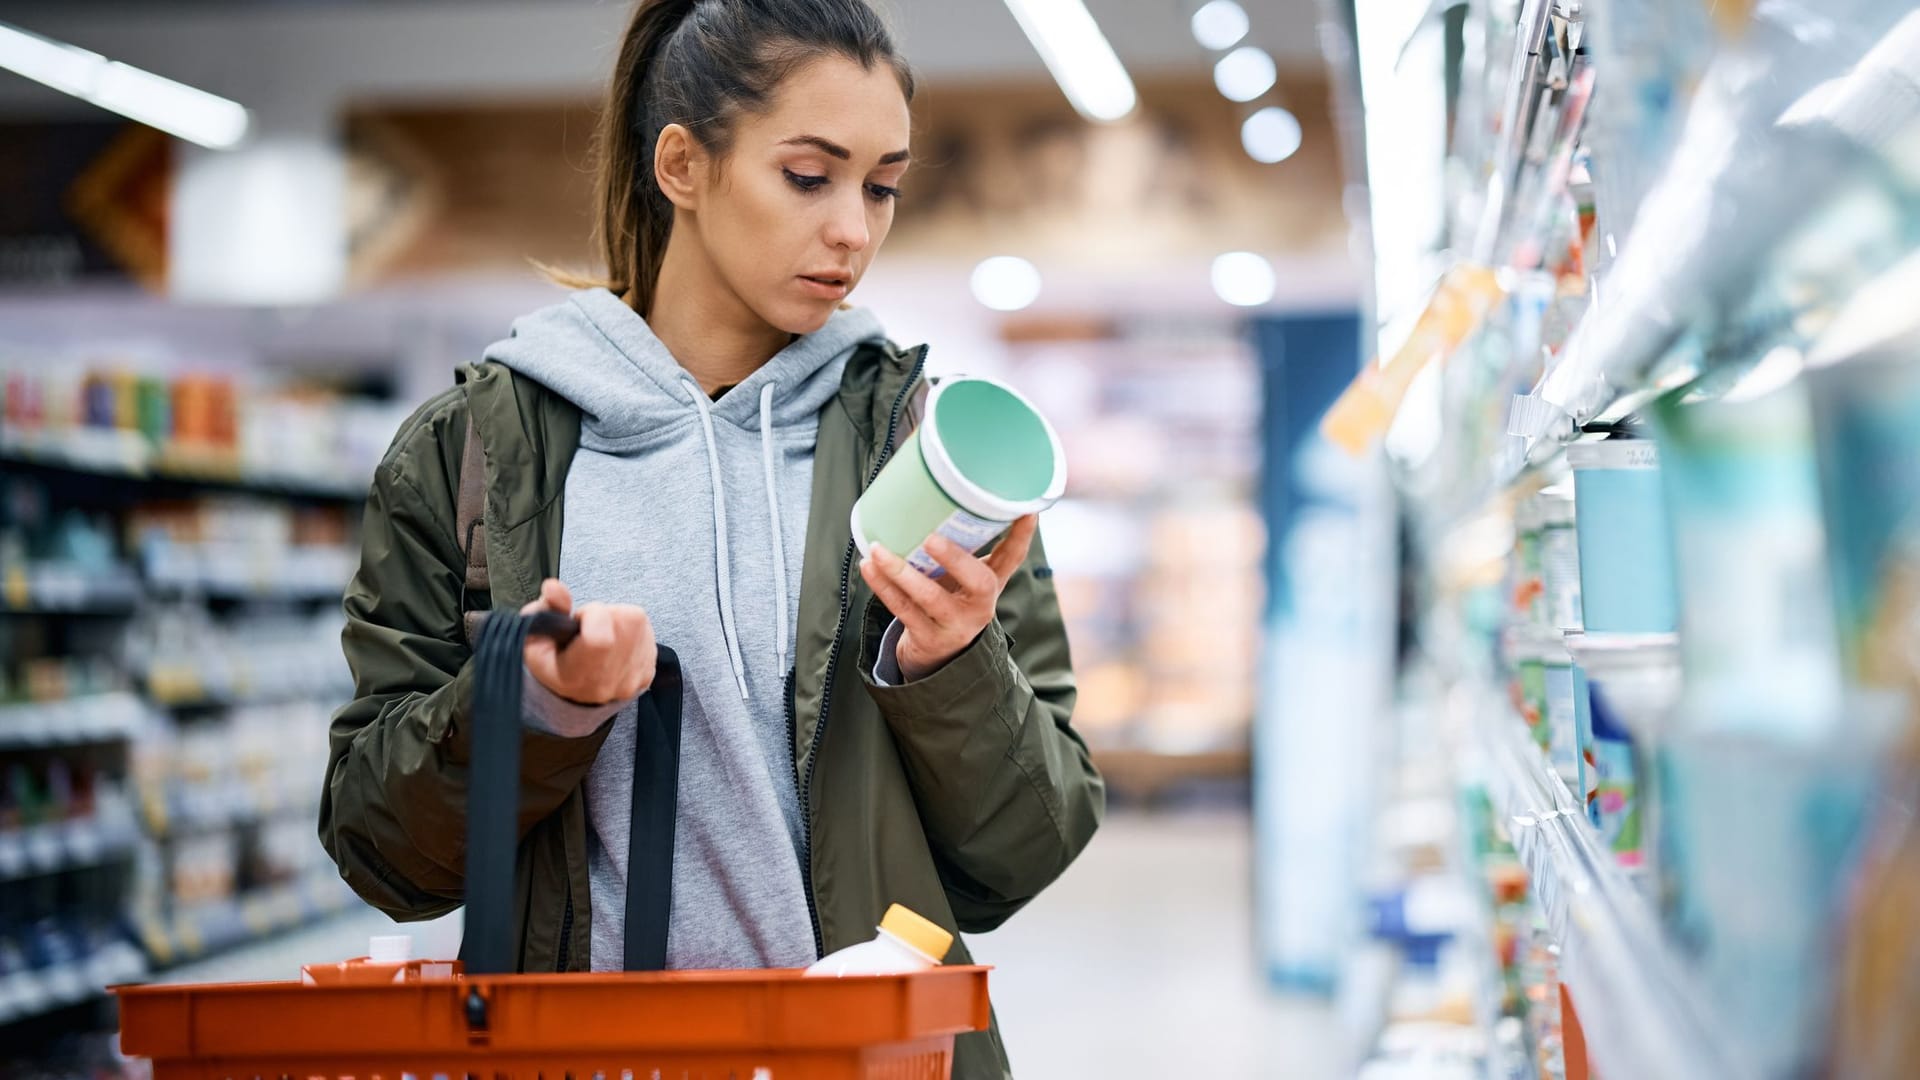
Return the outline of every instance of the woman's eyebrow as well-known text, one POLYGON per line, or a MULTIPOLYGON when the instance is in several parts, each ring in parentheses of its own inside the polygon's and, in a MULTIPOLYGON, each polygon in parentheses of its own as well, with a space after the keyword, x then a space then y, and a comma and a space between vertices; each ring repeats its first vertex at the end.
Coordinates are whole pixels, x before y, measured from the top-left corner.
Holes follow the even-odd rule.
MULTIPOLYGON (((847 161, 852 159, 851 151, 823 137, 812 135, 800 135, 783 140, 780 145, 793 145, 810 146, 840 160, 847 161)), ((880 157, 879 164, 888 165, 910 160, 911 154, 909 150, 898 150, 880 157)))

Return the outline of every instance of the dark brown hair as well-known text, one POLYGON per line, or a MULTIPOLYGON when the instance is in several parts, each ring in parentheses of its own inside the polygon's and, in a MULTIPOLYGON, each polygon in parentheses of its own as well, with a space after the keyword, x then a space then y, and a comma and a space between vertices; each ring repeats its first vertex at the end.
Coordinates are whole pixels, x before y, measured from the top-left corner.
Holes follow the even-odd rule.
POLYGON ((895 49, 888 28, 865 0, 640 0, 623 39, 596 134, 597 239, 607 275, 598 280, 556 274, 569 285, 601 285, 618 295, 630 294, 633 308, 648 314, 674 218, 673 207, 655 180, 653 155, 661 132, 671 123, 685 126, 704 150, 720 159, 729 151, 734 121, 744 112, 766 109, 782 80, 806 63, 826 55, 842 55, 870 70, 879 62, 892 65, 909 102, 915 90, 911 70, 895 49))

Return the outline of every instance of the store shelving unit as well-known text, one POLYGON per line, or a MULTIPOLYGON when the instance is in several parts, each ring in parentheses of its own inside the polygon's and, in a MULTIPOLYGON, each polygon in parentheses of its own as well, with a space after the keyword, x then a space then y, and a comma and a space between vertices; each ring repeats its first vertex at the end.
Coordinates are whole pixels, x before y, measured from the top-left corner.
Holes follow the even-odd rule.
POLYGON ((233 494, 346 503, 364 502, 365 487, 295 475, 247 472, 238 469, 186 468, 136 444, 114 439, 111 446, 90 450, 76 447, 70 432, 57 443, 38 440, 0 439, 0 469, 94 486, 137 486, 144 495, 160 497, 185 494, 233 494))
MULTIPOLYGON (((1400 429, 1385 438, 1418 542, 1423 599, 1437 631, 1415 664, 1480 703, 1457 755, 1486 765, 1485 787, 1558 954, 1534 1009, 1563 996, 1567 1077, 1641 1078, 1806 1075, 1846 1049, 1827 1017, 1879 1002, 1841 973, 1865 929, 1810 898, 1842 875, 1843 839, 1795 834, 1777 818, 1779 865, 1738 845, 1769 846, 1775 834, 1743 834, 1738 809, 1704 804, 1678 753, 1714 759, 1744 737, 1795 763, 1835 751, 1873 757, 1854 701, 1836 732, 1775 738, 1713 683, 1746 685, 1808 639, 1870 637, 1878 631, 1815 613, 1786 630, 1758 619, 1789 581, 1819 594, 1849 569, 1833 551, 1892 540, 1849 536, 1866 506, 1907 514, 1913 482, 1891 438, 1856 462, 1834 446, 1912 417, 1903 389, 1888 377, 1886 419, 1833 392, 1835 363, 1910 364, 1912 337, 1876 351, 1859 339, 1863 325, 1891 335, 1915 276, 1920 173, 1905 155, 1920 127, 1920 19, 1908 5, 1849 0, 1817 10, 1650 0, 1468 0, 1446 25, 1462 73, 1451 113, 1443 217, 1450 260, 1408 348, 1382 355, 1434 364, 1436 393, 1407 395, 1400 429), (1606 765, 1581 757, 1595 736, 1534 703, 1573 703, 1572 679, 1541 689, 1543 660, 1499 648, 1498 635, 1523 623, 1553 633, 1582 623, 1530 613, 1510 585, 1541 578, 1538 528, 1519 521, 1536 494, 1570 475, 1569 446, 1608 438, 1656 439, 1662 519, 1630 523, 1600 497, 1580 507, 1582 564, 1590 521, 1676 551, 1668 590, 1690 635, 1674 670, 1689 689, 1671 712, 1607 735, 1606 765), (1745 881, 1780 893, 1780 927, 1762 932, 1725 898, 1745 881), (1740 562, 1745 539, 1796 527, 1826 554, 1764 552, 1740 562), (1657 904, 1610 847, 1664 853, 1657 904), (1597 770, 1614 802, 1596 801, 1606 838, 1586 814, 1597 770), (1449 278, 1464 270, 1498 284, 1493 301, 1449 278), (1774 519, 1755 509, 1761 490, 1786 493, 1774 519), (1706 436, 1687 428, 1738 415, 1706 436), (1897 472, 1874 487, 1848 477, 1897 472), (1792 402, 1771 413, 1747 407, 1766 400, 1792 402), (1757 443, 1781 455, 1755 465, 1757 443), (1756 627, 1743 637, 1714 619, 1756 627), (1527 701, 1525 720, 1502 698, 1527 701)), ((1374 236, 1384 267, 1430 253, 1433 236, 1374 236)), ((1866 555, 1876 606, 1893 594, 1891 553, 1866 555)), ((1827 658, 1819 676, 1856 691, 1861 672, 1827 658)), ((1787 623, 1818 604, 1782 604, 1787 623)), ((1381 312, 1396 324, 1423 312, 1381 312)), ((1407 182, 1382 170, 1376 187, 1407 182)))
POLYGON ((140 432, 94 428, 23 429, 11 412, 0 426, 0 473, 40 511, 7 518, 10 567, 0 577, 0 642, 44 668, 1 690, 20 702, 0 706, 0 766, 13 770, 0 806, 0 1038, 11 1040, 112 1029, 104 988, 236 959, 312 928, 352 924, 363 949, 367 912, 311 843, 321 767, 309 742, 266 737, 275 723, 324 728, 324 714, 350 687, 343 664, 301 634, 338 601, 352 569, 351 532, 366 486, 301 470, 243 466, 237 454, 189 454, 161 448, 140 432), (36 558, 55 528, 87 531, 84 562, 36 558), (92 785, 95 813, 74 817, 51 792, 68 783, 65 770, 92 785), (174 893, 187 853, 192 852, 195 900, 174 893), (225 896, 206 878, 210 864, 237 887, 225 896), (343 520, 349 543, 329 547, 343 520), (34 805, 13 805, 21 790, 32 790, 34 805), (4 825, 14 809, 24 809, 24 824, 4 825), (233 743, 233 761, 221 757, 220 742, 233 743), (109 564, 99 557, 110 543, 118 558, 109 564), (296 851, 296 830, 313 850, 296 851))
POLYGON ((1584 812, 1517 719, 1503 709, 1481 721, 1478 737, 1491 768, 1490 794, 1532 883, 1532 891, 1560 948, 1561 975, 1571 992, 1601 1076, 1657 1080, 1738 1075, 1701 995, 1663 937, 1647 902, 1600 843, 1584 812))

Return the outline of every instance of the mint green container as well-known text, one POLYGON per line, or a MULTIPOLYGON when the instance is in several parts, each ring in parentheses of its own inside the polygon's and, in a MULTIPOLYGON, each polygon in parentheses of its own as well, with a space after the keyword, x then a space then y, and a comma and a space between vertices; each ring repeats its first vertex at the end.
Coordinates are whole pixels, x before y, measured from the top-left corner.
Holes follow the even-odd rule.
POLYGON ((982 377, 956 376, 935 381, 927 401, 924 420, 855 503, 850 522, 853 537, 863 558, 877 543, 906 558, 910 565, 934 578, 944 573, 924 549, 925 541, 937 532, 967 551, 979 551, 1021 517, 1044 510, 1062 497, 1066 479, 1065 455, 1055 430, 1024 396, 1000 382, 982 377))

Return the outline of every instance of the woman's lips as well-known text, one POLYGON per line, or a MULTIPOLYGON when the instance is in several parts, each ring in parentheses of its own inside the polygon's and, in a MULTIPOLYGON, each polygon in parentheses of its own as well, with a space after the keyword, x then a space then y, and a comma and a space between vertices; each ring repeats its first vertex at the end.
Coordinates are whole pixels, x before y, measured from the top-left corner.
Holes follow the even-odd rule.
POLYGON ((848 294, 849 288, 844 278, 802 276, 797 279, 803 289, 811 295, 824 300, 842 300, 848 294))

